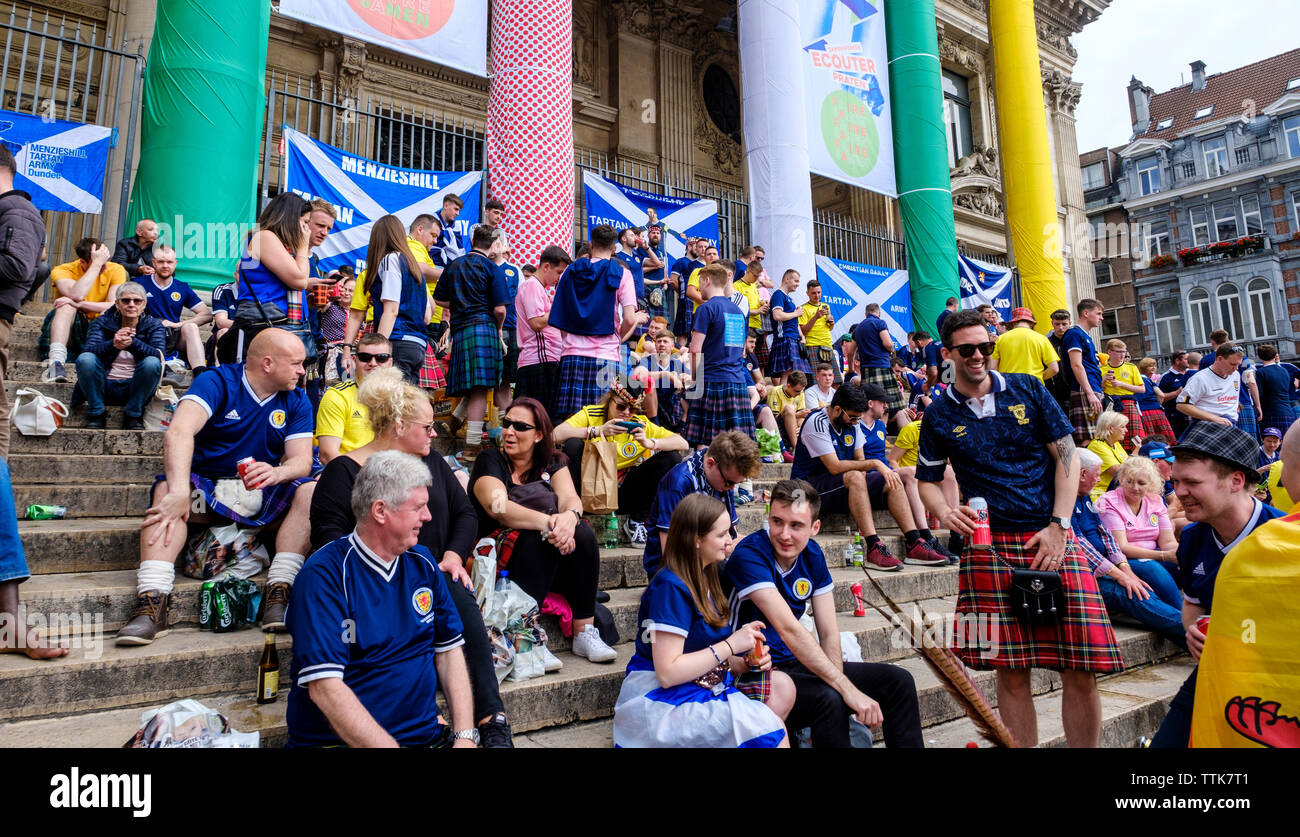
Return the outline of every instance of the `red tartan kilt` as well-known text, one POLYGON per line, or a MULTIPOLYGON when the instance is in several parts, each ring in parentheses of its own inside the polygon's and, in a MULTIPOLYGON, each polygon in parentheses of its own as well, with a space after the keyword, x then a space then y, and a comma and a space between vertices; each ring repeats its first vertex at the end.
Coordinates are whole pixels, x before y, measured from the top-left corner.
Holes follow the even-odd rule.
POLYGON ((954 652, 972 669, 1072 669, 1102 673, 1120 671, 1124 666, 1104 604, 1095 580, 1070 534, 1065 558, 1061 572, 1067 600, 1067 616, 1061 626, 1030 628, 1010 613, 1011 566, 1029 568, 1036 550, 1027 550, 1024 545, 1035 533, 996 532, 992 533, 994 551, 1007 563, 998 560, 991 552, 973 552, 968 545, 961 558, 954 652), (977 623, 982 637, 996 641, 996 654, 991 642, 983 649, 972 641, 977 623))
POLYGON ((1117 411, 1122 413, 1126 418, 1128 422, 1123 441, 1125 448, 1131 448, 1132 440, 1143 437, 1143 421, 1140 409, 1135 399, 1126 399, 1116 405, 1117 411))
POLYGON ((1175 443, 1176 438, 1166 415, 1163 410, 1148 410, 1142 412, 1143 434, 1147 441, 1159 439, 1171 445, 1175 443))

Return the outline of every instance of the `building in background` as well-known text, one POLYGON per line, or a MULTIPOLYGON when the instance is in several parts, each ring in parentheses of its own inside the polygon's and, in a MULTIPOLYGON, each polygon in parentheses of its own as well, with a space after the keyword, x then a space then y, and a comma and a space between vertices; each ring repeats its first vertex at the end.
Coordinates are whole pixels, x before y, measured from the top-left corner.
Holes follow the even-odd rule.
POLYGON ((1135 232, 1133 286, 1144 353, 1166 358, 1174 349, 1207 349, 1209 331, 1222 327, 1253 356, 1259 344, 1274 343, 1285 358, 1297 355, 1295 322, 1300 310, 1300 48, 1243 67, 1207 76, 1204 62, 1191 62, 1192 82, 1158 94, 1135 78, 1127 86, 1133 132, 1130 142, 1118 150, 1119 165, 1113 168, 1116 193, 1104 199, 1098 186, 1097 220, 1119 219, 1120 204, 1135 232))
POLYGON ((1145 355, 1133 282, 1132 248, 1134 239, 1126 211, 1120 199, 1120 185, 1115 177, 1120 170, 1120 159, 1116 150, 1103 148, 1080 154, 1080 161, 1084 199, 1091 236, 1092 254, 1091 266, 1094 288, 1094 297, 1104 304, 1103 320, 1099 330, 1101 339, 1117 338, 1124 340, 1135 358, 1145 355))

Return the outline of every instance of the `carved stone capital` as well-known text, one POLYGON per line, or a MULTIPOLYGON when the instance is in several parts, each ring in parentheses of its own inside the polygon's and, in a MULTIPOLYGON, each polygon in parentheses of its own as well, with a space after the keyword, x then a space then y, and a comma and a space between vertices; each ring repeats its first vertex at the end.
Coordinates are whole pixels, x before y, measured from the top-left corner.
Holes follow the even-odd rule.
POLYGON ((659 28, 657 18, 655 4, 646 0, 613 0, 609 4, 617 24, 617 31, 630 33, 648 39, 653 40, 657 38, 659 28))
POLYGON ((1071 78, 1068 74, 1056 69, 1043 70, 1041 72, 1043 86, 1048 99, 1054 106, 1056 111, 1072 115, 1076 108, 1081 97, 1082 85, 1071 78))
POLYGON ((1037 21, 1037 35, 1040 45, 1047 45, 1070 56, 1072 59, 1077 57, 1077 51, 1069 41, 1069 32, 1040 17, 1037 21))
POLYGON ((956 64, 969 70, 976 74, 981 74, 985 72, 986 62, 982 54, 951 39, 944 37, 939 40, 939 55, 941 60, 956 64))

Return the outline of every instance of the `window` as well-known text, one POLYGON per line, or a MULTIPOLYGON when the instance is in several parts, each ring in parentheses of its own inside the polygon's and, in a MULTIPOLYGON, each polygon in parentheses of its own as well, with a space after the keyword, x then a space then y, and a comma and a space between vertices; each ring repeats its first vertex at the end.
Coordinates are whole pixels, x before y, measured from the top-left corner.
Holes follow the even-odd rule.
POLYGON ((1170 354, 1184 348, 1184 333, 1181 313, 1176 299, 1165 299, 1153 303, 1153 320, 1155 325, 1156 351, 1163 354, 1170 354))
POLYGON ((1093 263, 1095 285, 1103 285, 1110 284, 1113 280, 1110 266, 1108 261, 1098 261, 1093 263))
POLYGON ((740 98, 737 88, 729 73, 718 64, 712 64, 706 70, 703 80, 704 102, 707 113, 711 121, 718 130, 739 145, 742 141, 741 133, 740 98))
POLYGON ((942 82, 950 167, 954 167, 961 158, 971 153, 973 146, 970 111, 971 107, 968 80, 961 76, 945 70, 942 74, 942 82))
POLYGON ((1257 196, 1246 196, 1241 199, 1242 214, 1246 235, 1261 235, 1263 231, 1259 200, 1257 196))
POLYGON ((1087 190, 1099 187, 1105 185, 1104 168, 1104 162, 1097 162, 1087 166, 1082 169, 1083 188, 1087 190))
POLYGON ((1215 106, 1211 105, 1198 109, 1195 113, 1192 120, 1197 120, 1205 118, 1209 116, 1213 113, 1214 107, 1215 106))
POLYGON ((1228 171, 1228 163, 1226 138, 1221 136, 1202 142, 1202 151, 1208 178, 1218 177, 1228 171))
POLYGON ((1300 230, 1300 191, 1296 191, 1292 196, 1294 223, 1292 227, 1295 230, 1300 230))
POLYGON ((1236 214, 1236 206, 1232 200, 1216 202, 1213 207, 1215 241, 1227 241, 1234 240, 1238 237, 1239 231, 1236 214))
POLYGON ((1283 122, 1285 141, 1290 158, 1300 157, 1300 115, 1288 118, 1283 122))
POLYGON ((1151 156, 1138 161, 1137 170, 1140 192, 1144 196, 1160 191, 1160 175, 1158 158, 1151 156))
POLYGON ((1207 207, 1195 207, 1190 210, 1190 215, 1192 234, 1192 243, 1194 247, 1200 247, 1208 245, 1210 241, 1207 207))
POLYGON ((1165 130, 1173 126, 1173 118, 1166 118, 1159 121, 1156 126, 1156 130, 1159 131, 1165 130))
POLYGON ((1286 88, 1287 90, 1300 89, 1300 77, 1298 77, 1290 80, 1288 83, 1286 88))
POLYGON ((1184 179, 1193 179, 1196 175, 1195 163, 1191 162, 1187 162, 1182 164, 1182 175, 1184 179))
POLYGON ((1191 346, 1203 346, 1209 344, 1208 335, 1213 329, 1211 322, 1211 310, 1208 292, 1202 288, 1196 288, 1188 295, 1189 321, 1191 328, 1191 346))
POLYGON ((1255 339, 1263 339, 1273 337, 1276 333, 1276 321, 1271 290, 1269 282, 1260 276, 1249 281, 1247 288, 1247 295, 1253 323, 1255 339))
POLYGON ((1144 226, 1144 252, 1147 260, 1158 254, 1165 254, 1170 248, 1169 234, 1167 222, 1162 221, 1148 224, 1144 226))
POLYGON ((1230 283, 1223 283, 1216 292, 1221 326, 1232 337, 1237 338, 1244 333, 1242 328, 1243 323, 1240 294, 1236 286, 1230 283))
POLYGON ((1104 311, 1100 327, 1102 337, 1114 336, 1119 333, 1119 328, 1117 312, 1113 309, 1104 311))

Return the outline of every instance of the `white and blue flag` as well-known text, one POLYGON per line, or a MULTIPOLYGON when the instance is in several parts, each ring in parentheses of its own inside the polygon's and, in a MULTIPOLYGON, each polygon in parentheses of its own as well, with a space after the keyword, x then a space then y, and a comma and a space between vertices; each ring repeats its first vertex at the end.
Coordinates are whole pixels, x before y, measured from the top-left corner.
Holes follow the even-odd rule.
MULTIPOLYGON (((864 306, 873 301, 881 306, 881 315, 897 347, 907 346, 907 334, 913 330, 913 322, 909 278, 907 271, 838 260, 819 254, 816 258, 817 277, 822 287, 821 301, 828 305, 836 323, 832 330, 837 335, 862 320, 865 315, 864 306)), ((799 302, 807 301, 806 293, 801 291, 799 302)))
POLYGON ((709 199, 678 198, 646 192, 616 183, 584 169, 583 177, 588 237, 595 226, 607 224, 618 230, 627 227, 644 227, 648 222, 648 209, 654 209, 658 220, 668 234, 663 240, 668 254, 673 260, 685 256, 685 239, 690 237, 706 239, 716 246, 719 242, 719 224, 717 202, 709 199))
POLYGON ((453 225, 458 238, 463 240, 478 219, 483 172, 442 172, 404 168, 380 164, 313 139, 285 125, 283 131, 287 156, 286 187, 309 200, 322 198, 335 206, 339 214, 333 230, 317 249, 322 270, 329 271, 348 263, 357 271, 363 270, 373 222, 387 214, 395 214, 406 228, 420 214, 436 214, 442 209, 444 196, 457 194, 465 205, 453 225))
POLYGON ((107 127, 53 119, 7 111, 0 111, 0 139, 14 154, 17 171, 14 187, 29 193, 36 208, 42 210, 94 213, 102 212, 103 190, 112 130, 107 127))
POLYGON ((1006 322, 1013 312, 1011 282, 1014 274, 1010 268, 959 255, 958 260, 961 299, 959 309, 974 309, 983 304, 992 305, 999 315, 1002 322, 1006 322))

